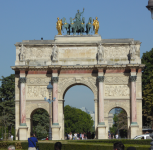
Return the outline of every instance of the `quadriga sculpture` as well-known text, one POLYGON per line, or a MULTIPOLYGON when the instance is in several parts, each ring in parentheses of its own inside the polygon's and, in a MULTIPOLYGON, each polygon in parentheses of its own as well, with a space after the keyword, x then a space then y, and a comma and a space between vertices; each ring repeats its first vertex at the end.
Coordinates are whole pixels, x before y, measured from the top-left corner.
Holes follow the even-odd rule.
POLYGON ((90 32, 90 30, 92 34, 93 29, 92 31, 92 26, 95 32, 95 34, 98 34, 99 24, 99 22, 97 16, 95 21, 93 18, 93 25, 92 22, 92 18, 90 17, 88 22, 89 23, 85 24, 85 17, 81 16, 83 15, 84 11, 84 10, 83 8, 83 12, 79 12, 79 9, 78 12, 76 14, 74 20, 71 16, 70 20, 70 24, 68 23, 67 22, 65 17, 64 16, 62 20, 58 20, 60 19, 58 17, 57 25, 56 27, 58 31, 58 35, 61 35, 61 30, 62 30, 64 34, 64 29, 66 29, 67 35, 71 35, 69 34, 73 33, 73 35, 76 35, 76 33, 83 35, 81 34, 87 34, 87 36, 90 32), (81 18, 82 17, 82 20, 81 18))

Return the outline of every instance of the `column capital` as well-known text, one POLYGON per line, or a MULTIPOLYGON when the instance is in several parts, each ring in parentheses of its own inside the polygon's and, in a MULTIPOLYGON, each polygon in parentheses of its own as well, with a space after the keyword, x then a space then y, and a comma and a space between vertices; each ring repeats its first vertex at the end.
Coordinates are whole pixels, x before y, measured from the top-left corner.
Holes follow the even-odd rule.
POLYGON ((136 82, 137 76, 130 76, 130 82, 136 82))
POLYGON ((53 83, 57 83, 58 81, 58 77, 52 77, 52 81, 53 83))
POLYGON ((99 82, 104 82, 104 76, 99 76, 97 77, 98 81, 99 82))
POLYGON ((26 83, 26 77, 20 77, 19 80, 20 83, 26 83))

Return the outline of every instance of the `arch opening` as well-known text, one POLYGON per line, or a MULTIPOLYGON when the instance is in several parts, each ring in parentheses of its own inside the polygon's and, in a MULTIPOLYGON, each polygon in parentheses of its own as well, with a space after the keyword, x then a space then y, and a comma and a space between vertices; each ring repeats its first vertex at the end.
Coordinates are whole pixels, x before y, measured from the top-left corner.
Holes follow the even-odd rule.
MULTIPOLYGON (((86 86, 88 85, 80 84, 73 84, 68 87, 67 87, 65 91, 64 90, 63 99, 65 100, 64 109, 64 115, 65 121, 64 119, 65 125, 64 123, 65 130, 65 134, 69 134, 71 131, 73 135, 76 133, 81 134, 79 133, 84 133, 87 139, 92 139, 92 133, 94 134, 95 129, 94 128, 95 113, 94 100, 94 94, 90 87, 86 86), (65 116, 69 115, 67 113, 67 109, 70 109, 71 106, 72 110, 74 108, 78 109, 77 110, 73 112, 82 111, 85 113, 89 116, 91 120, 93 120, 92 124, 91 125, 91 129, 90 127, 86 128, 84 122, 84 120, 80 121, 78 116, 78 120, 76 120, 75 124, 77 125, 79 125, 74 128, 72 127, 68 129, 67 123, 68 123, 67 117, 65 116), (81 125, 81 124, 84 126, 83 128, 81 125)), ((79 114, 73 114, 73 116, 77 115, 79 114)))
POLYGON ((123 108, 119 107, 115 107, 109 111, 108 116, 108 121, 109 133, 109 137, 110 139, 114 138, 118 139, 119 138, 127 138, 128 136, 128 117, 127 113, 123 108))
POLYGON ((31 132, 35 134, 35 135, 39 140, 46 139, 48 137, 49 125, 49 115, 47 111, 45 109, 41 108, 36 108, 38 109, 33 110, 30 116, 31 120, 31 132))

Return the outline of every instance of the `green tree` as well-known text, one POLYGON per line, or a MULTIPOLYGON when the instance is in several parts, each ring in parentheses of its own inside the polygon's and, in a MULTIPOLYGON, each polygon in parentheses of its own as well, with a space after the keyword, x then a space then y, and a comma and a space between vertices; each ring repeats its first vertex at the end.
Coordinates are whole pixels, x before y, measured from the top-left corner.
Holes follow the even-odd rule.
POLYGON ((149 83, 150 83, 150 75, 152 74, 153 66, 153 47, 148 53, 148 51, 145 53, 143 53, 142 60, 142 64, 145 64, 145 67, 142 73, 142 89, 145 90, 145 86, 149 83))
POLYGON ((82 111, 82 110, 72 107, 68 105, 67 104, 64 108, 65 128, 65 133, 68 133, 73 132, 71 133, 79 132, 79 133, 83 132, 87 133, 88 131, 92 131, 93 123, 92 117, 88 114, 87 113, 82 111))
POLYGON ((32 116, 33 132, 36 133, 37 138, 40 139, 44 138, 48 135, 49 129, 49 115, 47 111, 43 109, 37 109, 33 114, 32 116))
POLYGON ((143 110, 144 114, 145 117, 146 115, 147 121, 148 119, 151 124, 153 130, 153 70, 151 75, 150 73, 150 77, 149 75, 150 79, 150 83, 149 83, 145 86, 145 90, 143 92, 144 96, 143 97, 145 106, 143 110))
POLYGON ((8 134, 6 132, 7 128, 11 123, 9 121, 9 117, 8 113, 6 114, 4 110, 1 117, 0 115, 0 123, 4 128, 5 133, 4 134, 4 139, 6 140, 8 138, 8 134))
POLYGON ((121 110, 117 117, 118 117, 118 129, 121 130, 127 130, 128 126, 127 125, 127 115, 125 111, 123 110, 121 110))
POLYGON ((11 76, 5 77, 2 76, 2 79, 0 79, 1 83, 0 90, 0 115, 2 120, 3 116, 2 114, 5 110, 5 112, 7 116, 7 120, 9 123, 9 132, 12 132, 12 127, 16 126, 15 125, 15 100, 14 102, 15 98, 15 75, 13 74, 9 75, 11 76))
POLYGON ((114 123, 112 127, 110 127, 110 131, 112 135, 113 133, 115 135, 117 133, 118 129, 118 118, 117 114, 114 114, 113 121, 114 123))
POLYGON ((11 76, 3 77, 3 75, 1 80, 0 78, 1 83, 0 92, 0 101, 3 101, 1 100, 6 101, 10 101, 15 99, 15 75, 13 74, 9 75, 11 76))
POLYGON ((113 126, 110 128, 110 132, 115 135, 116 134, 118 133, 119 130, 120 136, 124 136, 123 137, 127 136, 127 132, 128 128, 127 123, 127 116, 126 112, 122 109, 119 114, 114 114, 113 120, 114 122, 113 126))
MULTIPOLYGON (((143 93, 146 93, 146 87, 149 83, 150 84, 151 79, 153 79, 152 75, 150 74, 152 74, 153 66, 153 47, 148 53, 148 51, 145 53, 143 53, 142 60, 142 64, 145 64, 145 67, 142 73, 142 81, 143 101, 142 100, 143 104, 142 102, 143 110, 143 125, 146 125, 151 123, 150 112, 149 114, 148 109, 150 109, 148 105, 145 101, 146 101, 147 97, 146 97, 147 95, 143 93)), ((148 98, 147 102, 149 100, 148 98)), ((150 103, 151 105, 151 102, 150 103)))

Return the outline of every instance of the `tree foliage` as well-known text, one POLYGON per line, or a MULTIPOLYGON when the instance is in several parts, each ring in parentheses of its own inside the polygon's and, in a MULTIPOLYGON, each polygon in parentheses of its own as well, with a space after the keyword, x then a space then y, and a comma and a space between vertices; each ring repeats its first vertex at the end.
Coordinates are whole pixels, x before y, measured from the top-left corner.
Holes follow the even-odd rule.
POLYGON ((0 101, 3 101, 1 100, 6 101, 10 101, 15 99, 15 75, 13 74, 9 75, 11 76, 5 77, 2 76, 2 79, 0 79, 1 83, 0 92, 0 101))
POLYGON ((120 110, 122 111, 118 114, 117 118, 118 116, 118 129, 121 130, 127 130, 128 129, 127 122, 127 112, 126 114, 125 110, 120 110))
MULTIPOLYGON (((152 103, 150 97, 149 99, 149 95, 150 89, 147 87, 151 87, 151 81, 153 78, 152 74, 153 66, 153 47, 148 53, 148 51, 145 53, 143 53, 142 60, 142 64, 145 64, 145 67, 142 73, 142 86, 143 94, 142 92, 143 96, 143 123, 144 125, 149 124, 150 124, 151 118, 151 114, 150 112, 152 107, 152 103), (150 86, 147 86, 148 85, 150 86)), ((153 114, 152 115, 153 117, 153 114)))
POLYGON ((71 133, 69 132, 76 133, 74 132, 82 133, 80 132, 84 133, 83 132, 87 133, 87 132, 92 130, 93 125, 93 121, 91 116, 85 112, 79 109, 72 107, 68 105, 67 104, 64 108, 65 128, 65 133, 71 133))
POLYGON ((151 120, 152 129, 153 127, 153 70, 152 73, 149 77, 150 77, 150 83, 148 83, 145 87, 144 91, 143 92, 144 96, 143 97, 145 106, 143 110, 144 114, 144 117, 145 115, 150 122, 151 120))
POLYGON ((38 139, 41 139, 47 137, 49 130, 49 115, 47 111, 43 109, 37 109, 32 115, 33 132, 35 133, 38 139))
POLYGON ((114 123, 112 127, 110 127, 110 132, 115 135, 117 133, 118 129, 118 118, 117 114, 114 114, 113 121, 114 123))
POLYGON ((114 114, 113 120, 114 122, 113 126, 110 128, 110 132, 115 135, 116 134, 117 134, 119 130, 120 132, 120 136, 122 134, 124 138, 127 133, 128 128, 127 123, 127 112, 126 114, 125 110, 122 109, 119 114, 114 114))
POLYGON ((14 102, 15 98, 15 75, 13 74, 9 75, 11 76, 3 77, 3 75, 1 80, 0 78, 1 83, 0 90, 0 118, 1 122, 5 123, 4 122, 4 118, 6 118, 7 124, 4 124, 10 127, 9 128, 9 132, 13 131, 12 130, 12 127, 16 126, 15 125, 15 100, 14 102), (3 115, 3 112, 5 112, 5 115, 3 115), (6 116, 8 117, 5 117, 6 116))

